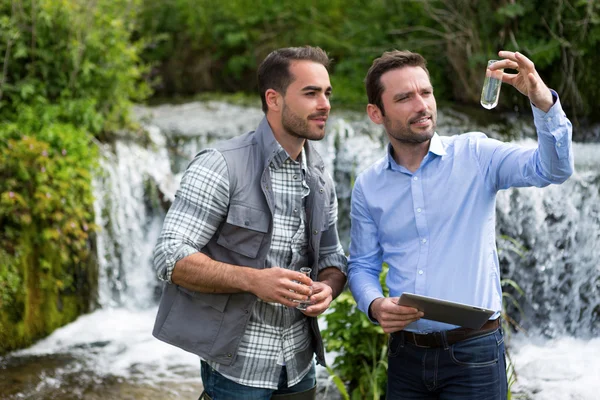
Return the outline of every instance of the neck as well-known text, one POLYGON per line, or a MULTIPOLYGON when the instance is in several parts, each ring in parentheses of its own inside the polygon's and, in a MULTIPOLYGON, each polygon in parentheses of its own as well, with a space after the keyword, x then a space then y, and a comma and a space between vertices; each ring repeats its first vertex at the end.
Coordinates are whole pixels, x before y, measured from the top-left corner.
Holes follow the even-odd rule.
POLYGON ((402 166, 414 173, 419 167, 429 149, 430 143, 430 139, 422 143, 412 143, 399 141, 393 138, 389 138, 393 149, 393 157, 397 164, 402 166))
POLYGON ((287 153, 293 160, 297 160, 301 152, 305 142, 305 139, 292 134, 285 129, 281 123, 281 117, 279 116, 267 115, 267 121, 268 121, 275 138, 287 153))

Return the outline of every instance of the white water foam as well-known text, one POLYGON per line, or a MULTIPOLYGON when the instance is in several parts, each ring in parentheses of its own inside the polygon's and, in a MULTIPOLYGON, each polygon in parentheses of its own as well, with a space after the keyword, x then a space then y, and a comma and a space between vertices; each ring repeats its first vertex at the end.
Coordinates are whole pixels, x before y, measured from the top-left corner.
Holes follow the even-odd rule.
MULTIPOLYGON (((51 335, 28 349, 13 353, 13 356, 60 354, 68 353, 84 360, 87 368, 91 367, 98 376, 118 376, 128 379, 134 379, 151 384, 162 381, 175 381, 181 384, 200 382, 199 361, 197 356, 157 340, 151 334, 156 308, 142 311, 117 308, 100 310, 81 317, 74 322, 56 331, 51 335)), ((517 372, 518 380, 512 388, 514 398, 537 400, 593 400, 599 398, 600 388, 600 337, 589 340, 566 337, 550 340, 545 340, 518 335, 511 338, 510 346, 511 356, 517 372)), ((44 378, 40 384, 45 386, 60 385, 60 376, 50 375, 44 378)), ((82 368, 80 363, 73 368, 82 368)), ((331 354, 326 358, 331 362, 331 354)))
POLYGON ((600 338, 594 338, 589 340, 577 339, 570 337, 548 340, 520 337, 514 337, 511 347, 512 351, 511 356, 517 372, 518 382, 511 388, 516 396, 521 395, 534 400, 594 400, 600 398, 600 338))
MULTIPOLYGON (((135 377, 138 381, 153 383, 161 380, 186 381, 200 381, 200 364, 197 356, 155 339, 151 334, 156 314, 156 307, 145 310, 131 310, 124 308, 107 308, 82 316, 75 321, 55 331, 49 336, 27 349, 13 353, 11 356, 45 355, 54 354, 69 354, 75 356, 80 362, 72 368, 80 368, 82 361, 86 368, 90 368, 99 376, 119 376, 125 378, 135 377)), ((49 386, 57 376, 48 376, 43 382, 49 386)))

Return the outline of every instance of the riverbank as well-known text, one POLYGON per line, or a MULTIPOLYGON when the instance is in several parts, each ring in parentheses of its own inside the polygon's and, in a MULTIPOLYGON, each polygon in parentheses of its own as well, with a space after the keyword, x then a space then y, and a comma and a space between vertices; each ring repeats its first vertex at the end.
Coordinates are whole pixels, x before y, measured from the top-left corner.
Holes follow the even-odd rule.
MULTIPOLYGON (((0 358, 0 400, 34 399, 39 400, 96 400, 105 399, 128 400, 196 400, 202 388, 197 357, 155 339, 151 335, 156 309, 136 310, 117 308, 101 310, 81 317, 30 348, 0 358)), ((594 400, 600 391, 600 360, 596 356, 600 351, 600 339, 579 339, 565 336, 551 340, 515 335, 510 338, 510 349, 519 380, 513 387, 513 395, 516 399, 539 400, 573 399, 594 400)), ((329 400, 339 398, 332 386, 327 387, 327 375, 319 366, 320 386, 323 390, 319 398, 329 400)))

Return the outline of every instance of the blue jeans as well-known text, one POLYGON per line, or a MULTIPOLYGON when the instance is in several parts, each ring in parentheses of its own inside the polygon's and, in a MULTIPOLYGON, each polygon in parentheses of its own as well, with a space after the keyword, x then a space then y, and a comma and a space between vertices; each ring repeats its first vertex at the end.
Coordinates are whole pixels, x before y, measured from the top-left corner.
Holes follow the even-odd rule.
POLYGON ((279 378, 278 389, 257 388, 239 384, 225 377, 208 365, 205 361, 201 361, 201 375, 204 387, 204 392, 209 395, 212 400, 235 400, 239 399, 250 400, 269 400, 273 394, 285 394, 301 392, 311 389, 316 385, 316 375, 314 361, 308 372, 300 382, 293 386, 288 388, 287 383, 287 375, 285 366, 283 367, 279 378))
POLYGON ((451 345, 447 344, 445 335, 442 335, 442 347, 427 348, 404 342, 402 335, 391 335, 389 341, 387 399, 392 400, 417 399, 425 400, 505 400, 507 396, 507 383, 503 332, 500 328, 486 335, 461 341, 451 345))

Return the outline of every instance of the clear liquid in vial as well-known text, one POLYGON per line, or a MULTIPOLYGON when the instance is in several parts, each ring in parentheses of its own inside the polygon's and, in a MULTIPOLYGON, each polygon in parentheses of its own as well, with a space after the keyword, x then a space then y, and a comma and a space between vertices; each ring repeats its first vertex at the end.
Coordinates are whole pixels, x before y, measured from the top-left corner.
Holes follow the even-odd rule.
MULTIPOLYGON (((503 69, 492 71, 486 68, 486 74, 482 90, 480 102, 483 107, 487 109, 491 109, 497 106, 502 82, 501 79, 502 79, 503 69)), ((488 66, 497 61, 495 60, 491 60, 488 62, 488 66)))

